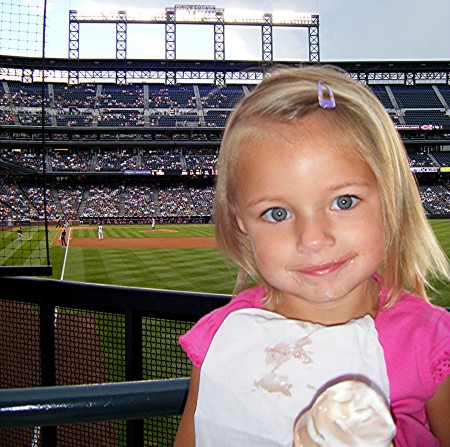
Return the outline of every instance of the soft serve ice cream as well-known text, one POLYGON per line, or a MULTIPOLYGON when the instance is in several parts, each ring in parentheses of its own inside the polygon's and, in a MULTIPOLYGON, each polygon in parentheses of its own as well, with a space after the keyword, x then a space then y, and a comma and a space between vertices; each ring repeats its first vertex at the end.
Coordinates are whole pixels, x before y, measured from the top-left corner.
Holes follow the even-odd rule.
POLYGON ((294 428, 294 447, 346 447, 350 446, 367 447, 389 447, 395 434, 395 425, 384 397, 363 381, 357 380, 344 380, 325 389, 315 400, 312 406, 297 419, 294 428))

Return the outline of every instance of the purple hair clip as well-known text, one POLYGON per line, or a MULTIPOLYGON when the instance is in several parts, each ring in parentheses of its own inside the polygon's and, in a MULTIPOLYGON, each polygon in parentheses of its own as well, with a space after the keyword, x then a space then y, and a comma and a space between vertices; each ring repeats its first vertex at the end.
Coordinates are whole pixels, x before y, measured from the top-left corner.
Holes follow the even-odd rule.
POLYGON ((336 103, 334 97, 334 95, 331 89, 327 84, 322 81, 318 81, 317 85, 318 93, 318 99, 320 107, 324 109, 330 108, 334 108, 336 107, 336 103), (324 98, 324 94, 323 90, 325 89, 326 90, 328 98, 324 98))

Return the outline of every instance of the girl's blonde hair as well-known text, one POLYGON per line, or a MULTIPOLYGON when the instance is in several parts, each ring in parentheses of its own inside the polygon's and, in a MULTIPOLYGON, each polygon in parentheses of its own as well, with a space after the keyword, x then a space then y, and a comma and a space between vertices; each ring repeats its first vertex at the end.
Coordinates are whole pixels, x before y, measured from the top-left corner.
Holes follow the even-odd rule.
POLYGON ((215 217, 217 243, 220 249, 237 263, 239 268, 234 294, 238 293, 254 282, 265 285, 268 291, 266 304, 278 297, 277 293, 259 274, 250 242, 246 236, 239 228, 236 221, 235 197, 239 193, 235 180, 235 174, 238 169, 242 142, 250 137, 255 139, 264 134, 264 122, 295 123, 313 114, 321 113, 325 121, 330 122, 330 138, 340 138, 350 143, 360 157, 368 164, 376 179, 381 199, 385 244, 384 256, 377 272, 381 278, 381 287, 388 292, 387 307, 397 300, 402 289, 407 289, 427 300, 426 289, 431 288, 429 277, 450 279, 448 261, 427 220, 418 192, 418 187, 410 168, 405 148, 385 108, 369 89, 337 67, 316 65, 297 68, 280 68, 272 72, 245 97, 241 101, 230 116, 223 136, 219 154, 214 213, 215 217), (325 111, 318 105, 318 81, 326 83, 333 91, 336 107, 325 111))

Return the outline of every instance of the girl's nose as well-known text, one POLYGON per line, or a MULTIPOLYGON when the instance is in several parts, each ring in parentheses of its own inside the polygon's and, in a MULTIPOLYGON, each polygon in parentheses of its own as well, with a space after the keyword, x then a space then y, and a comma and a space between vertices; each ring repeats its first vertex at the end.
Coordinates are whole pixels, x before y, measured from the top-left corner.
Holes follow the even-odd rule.
POLYGON ((300 218, 296 226, 297 236, 297 251, 305 251, 318 252, 325 247, 333 245, 335 240, 332 226, 325 216, 311 216, 300 218))

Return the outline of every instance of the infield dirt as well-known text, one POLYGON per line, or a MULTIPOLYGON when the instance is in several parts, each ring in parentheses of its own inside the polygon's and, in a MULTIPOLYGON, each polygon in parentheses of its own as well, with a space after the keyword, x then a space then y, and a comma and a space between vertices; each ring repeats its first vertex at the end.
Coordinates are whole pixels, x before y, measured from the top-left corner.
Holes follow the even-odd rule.
MULTIPOLYGON (((69 242, 69 246, 84 247, 107 248, 216 248, 215 237, 177 237, 171 238, 163 237, 127 238, 106 238, 99 240, 96 238, 80 238, 71 238, 69 242)), ((60 245, 60 233, 59 233, 53 244, 54 245, 60 245)), ((154 230, 155 233, 159 232, 164 232, 164 230, 154 230)))

